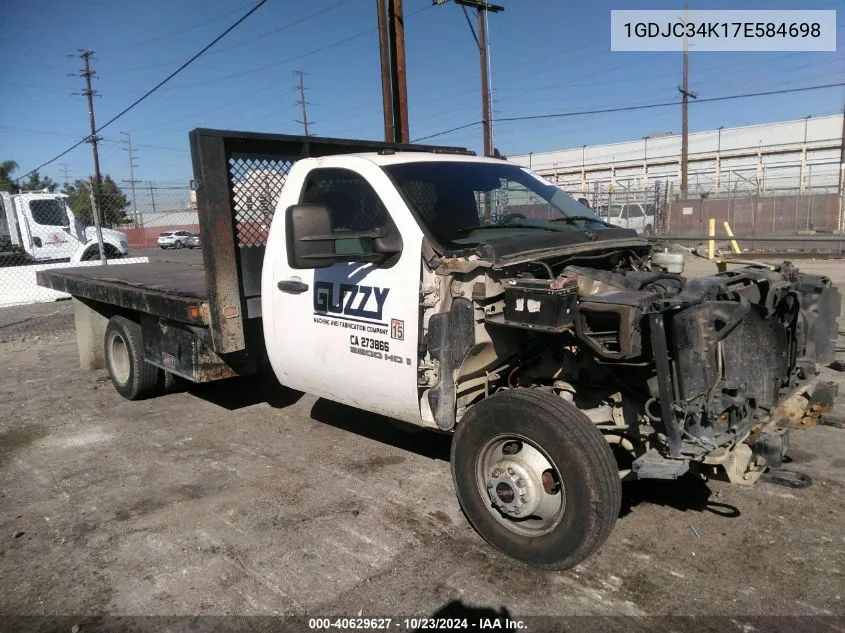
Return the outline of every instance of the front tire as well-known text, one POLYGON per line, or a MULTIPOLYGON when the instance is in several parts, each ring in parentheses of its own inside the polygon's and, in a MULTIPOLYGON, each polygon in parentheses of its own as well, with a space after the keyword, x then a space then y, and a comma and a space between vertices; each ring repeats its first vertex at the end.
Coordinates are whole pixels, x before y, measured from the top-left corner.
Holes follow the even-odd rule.
POLYGON ((120 395, 129 400, 136 400, 150 397, 157 394, 159 390, 161 369, 145 362, 141 329, 139 324, 121 316, 114 316, 107 323, 104 339, 104 347, 106 366, 113 385, 120 395))
POLYGON ((184 244, 180 241, 176 241, 174 245, 175 249, 179 249, 183 248, 184 244))
POLYGON ((610 448, 600 432, 589 419, 573 405, 550 393, 527 390, 509 390, 494 395, 471 407, 459 424, 452 441, 451 462, 453 481, 459 502, 471 524, 486 541, 504 554, 531 565, 551 569, 569 569, 592 555, 609 536, 621 507, 621 486, 616 463, 610 448))

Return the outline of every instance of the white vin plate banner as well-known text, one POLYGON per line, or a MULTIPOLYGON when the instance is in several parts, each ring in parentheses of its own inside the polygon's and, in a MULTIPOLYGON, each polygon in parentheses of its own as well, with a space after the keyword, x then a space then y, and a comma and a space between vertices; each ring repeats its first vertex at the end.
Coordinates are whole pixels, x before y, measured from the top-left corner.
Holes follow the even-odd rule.
POLYGON ((684 10, 611 10, 611 51, 684 51, 685 40, 689 50, 695 52, 706 51, 836 51, 836 10, 688 10, 685 15, 684 10))

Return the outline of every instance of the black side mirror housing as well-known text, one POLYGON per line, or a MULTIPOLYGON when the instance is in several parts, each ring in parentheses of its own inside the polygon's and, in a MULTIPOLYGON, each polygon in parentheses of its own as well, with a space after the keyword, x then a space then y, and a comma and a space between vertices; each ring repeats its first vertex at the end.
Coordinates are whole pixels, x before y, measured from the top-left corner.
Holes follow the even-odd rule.
POLYGON ((402 246, 401 237, 393 226, 390 231, 384 226, 365 231, 333 231, 331 216, 328 208, 320 204, 298 204, 288 208, 285 215, 288 264, 295 269, 305 269, 324 268, 339 262, 365 262, 380 263, 390 256, 401 252, 402 246), (353 239, 372 239, 372 253, 337 253, 337 241, 353 239))
POLYGON ((300 204, 288 208, 285 216, 286 226, 288 265, 295 269, 324 268, 334 263, 335 250, 333 241, 311 241, 302 239, 317 235, 326 235, 331 233, 331 218, 328 210, 324 205, 308 204, 300 204))

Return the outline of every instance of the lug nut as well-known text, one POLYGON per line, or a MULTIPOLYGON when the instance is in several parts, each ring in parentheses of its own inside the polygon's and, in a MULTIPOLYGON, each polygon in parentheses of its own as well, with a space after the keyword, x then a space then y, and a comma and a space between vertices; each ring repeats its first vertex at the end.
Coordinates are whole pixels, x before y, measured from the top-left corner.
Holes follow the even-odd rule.
POLYGON ((497 468, 493 470, 492 475, 493 477, 497 478, 501 476, 502 475, 502 471, 498 468, 497 468))
POLYGON ((523 503, 527 503, 527 495, 521 495, 520 497, 520 501, 523 503))
POLYGON ((522 512, 521 511, 519 507, 516 507, 512 509, 513 514, 518 515, 522 512))
POLYGON ((507 470, 508 475, 512 476, 516 473, 515 472, 512 467, 508 467, 507 470))
POLYGON ((522 478, 518 478, 515 483, 518 488, 524 488, 526 484, 525 480, 522 478))

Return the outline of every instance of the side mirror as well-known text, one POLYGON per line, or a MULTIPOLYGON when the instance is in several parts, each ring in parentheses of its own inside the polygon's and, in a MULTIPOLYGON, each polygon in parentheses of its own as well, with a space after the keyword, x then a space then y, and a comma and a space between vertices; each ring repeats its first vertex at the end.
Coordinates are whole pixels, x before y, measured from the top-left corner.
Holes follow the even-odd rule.
POLYGON ((285 215, 288 259, 289 266, 295 269, 310 269, 327 267, 339 262, 367 262, 380 263, 390 255, 401 252, 401 239, 388 234, 388 229, 384 226, 365 231, 333 231, 330 212, 323 204, 299 204, 288 208, 285 215), (346 248, 353 239, 359 243, 369 243, 369 248, 363 252, 359 249, 346 248))

